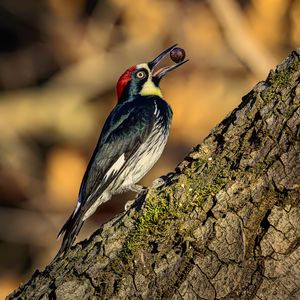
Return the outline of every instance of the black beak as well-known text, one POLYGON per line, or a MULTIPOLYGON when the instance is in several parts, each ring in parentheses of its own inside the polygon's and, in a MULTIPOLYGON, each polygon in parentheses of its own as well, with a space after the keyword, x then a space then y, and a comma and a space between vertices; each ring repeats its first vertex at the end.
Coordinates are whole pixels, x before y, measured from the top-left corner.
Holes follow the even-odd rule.
POLYGON ((160 54, 153 60, 148 63, 148 66, 152 73, 152 77, 154 81, 158 84, 163 76, 167 73, 173 70, 187 62, 188 60, 183 61, 175 64, 168 67, 164 67, 156 71, 154 71, 154 68, 159 64, 161 60, 169 54, 177 45, 176 43, 175 45, 174 45, 170 47, 165 50, 160 54))

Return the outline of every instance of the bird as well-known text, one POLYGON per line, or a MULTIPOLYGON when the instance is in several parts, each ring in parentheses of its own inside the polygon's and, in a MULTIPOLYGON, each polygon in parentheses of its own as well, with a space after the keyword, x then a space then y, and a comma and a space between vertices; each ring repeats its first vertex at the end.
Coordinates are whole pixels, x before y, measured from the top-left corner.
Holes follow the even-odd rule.
POLYGON ((157 65, 177 46, 177 43, 162 52, 152 61, 135 65, 126 70, 120 77, 116 85, 117 103, 105 122, 94 151, 88 164, 81 183, 76 207, 59 232, 58 239, 63 235, 61 246, 55 258, 64 255, 72 245, 85 220, 91 216, 100 205, 110 200, 113 195, 122 193, 130 190, 139 193, 143 191, 143 187, 136 183, 153 167, 161 155, 168 139, 173 112, 169 105, 163 98, 159 84, 162 78, 169 72, 184 64, 187 60, 156 70, 157 65))

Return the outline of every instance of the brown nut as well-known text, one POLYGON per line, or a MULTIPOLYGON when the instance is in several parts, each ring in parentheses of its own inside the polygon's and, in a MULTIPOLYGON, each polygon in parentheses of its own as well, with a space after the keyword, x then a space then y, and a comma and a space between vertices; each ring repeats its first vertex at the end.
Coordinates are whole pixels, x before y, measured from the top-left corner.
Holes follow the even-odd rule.
POLYGON ((185 58, 185 50, 181 48, 177 47, 173 49, 170 53, 170 57, 173 62, 178 63, 182 62, 185 58))

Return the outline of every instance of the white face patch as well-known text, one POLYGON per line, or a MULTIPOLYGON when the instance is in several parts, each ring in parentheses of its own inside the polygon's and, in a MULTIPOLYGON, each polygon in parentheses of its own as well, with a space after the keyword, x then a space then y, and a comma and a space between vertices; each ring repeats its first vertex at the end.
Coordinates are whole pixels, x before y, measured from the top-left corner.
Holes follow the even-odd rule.
POLYGON ((137 69, 142 68, 144 68, 148 70, 149 74, 149 76, 147 80, 144 84, 141 91, 140 90, 140 95, 144 96, 148 96, 155 95, 161 97, 162 97, 162 94, 160 88, 155 85, 152 80, 152 78, 151 71, 146 63, 142 63, 137 65, 137 69))

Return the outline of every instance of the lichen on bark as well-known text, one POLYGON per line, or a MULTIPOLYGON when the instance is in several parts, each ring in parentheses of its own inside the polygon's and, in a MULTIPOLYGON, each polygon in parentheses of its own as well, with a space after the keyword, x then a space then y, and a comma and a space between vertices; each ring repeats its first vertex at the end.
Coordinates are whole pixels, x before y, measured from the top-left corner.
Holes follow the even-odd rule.
POLYGON ((7 299, 300 299, 300 268, 299 264, 300 218, 299 198, 300 178, 300 50, 292 52, 264 81, 259 83, 242 100, 241 104, 219 124, 201 144, 195 147, 173 173, 169 174, 169 185, 163 189, 150 189, 143 206, 139 209, 134 208, 118 216, 93 234, 91 238, 76 245, 62 258, 46 267, 44 271, 35 273, 29 281, 11 294, 7 299))

